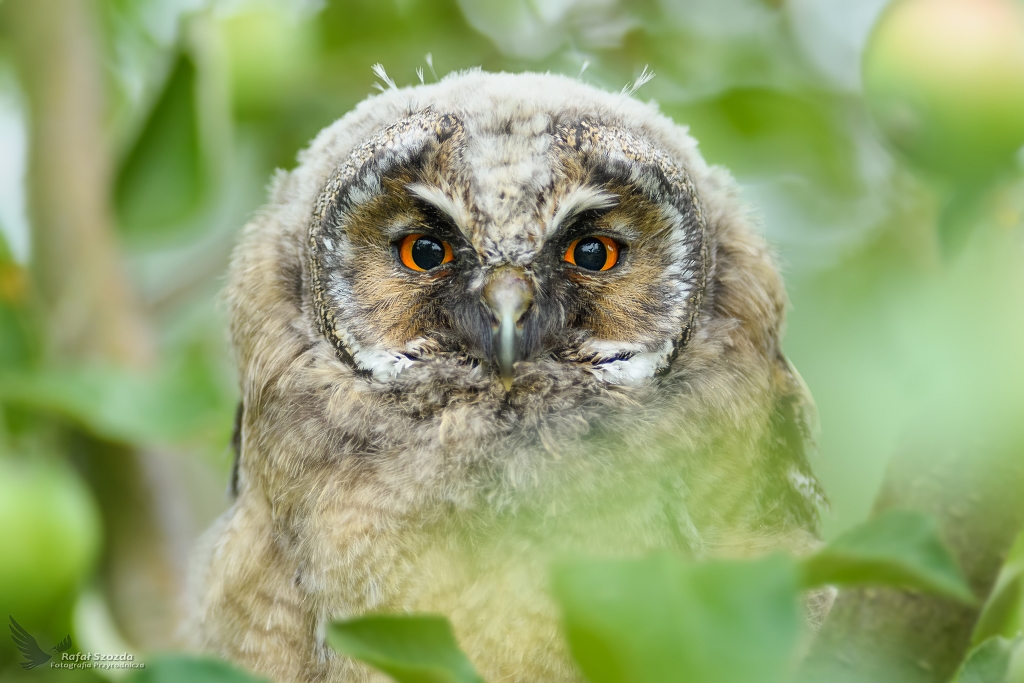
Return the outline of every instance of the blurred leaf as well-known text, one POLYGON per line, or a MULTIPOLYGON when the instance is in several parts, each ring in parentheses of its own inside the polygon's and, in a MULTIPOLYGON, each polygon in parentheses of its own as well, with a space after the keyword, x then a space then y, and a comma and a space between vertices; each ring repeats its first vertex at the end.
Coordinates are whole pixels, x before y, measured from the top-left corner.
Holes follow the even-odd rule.
POLYGON ((1024 532, 1021 531, 1011 549, 979 618, 972 636, 972 644, 977 645, 994 636, 1000 635, 1008 638, 1013 637, 1024 630, 1024 532))
POLYGON ((0 233, 0 370, 9 369, 24 369, 38 358, 39 342, 36 329, 32 323, 29 307, 29 275, 25 268, 14 260, 1 230, 0 233))
POLYGON ((837 3, 832 0, 789 0, 783 3, 787 16, 787 22, 797 44, 819 72, 828 77, 831 84, 851 93, 859 92, 861 85, 861 56, 870 31, 889 0, 861 0, 849 3, 837 3))
POLYGON ((692 102, 713 97, 737 89, 757 88, 793 92, 806 89, 820 79, 797 48, 782 13, 754 0, 660 0, 655 3, 634 3, 624 4, 643 29, 627 33, 625 50, 615 55, 607 55, 603 61, 605 68, 620 60, 627 60, 638 67, 647 62, 660 75, 646 92, 664 105, 670 102, 692 102))
POLYGON ((778 555, 747 562, 718 561, 692 565, 666 553, 638 561, 573 562, 557 568, 554 578, 554 593, 562 608, 565 631, 574 657, 591 683, 676 683, 681 680, 705 683, 769 683, 786 680, 795 663, 795 650, 803 624, 798 603, 797 568, 789 557, 778 555))
POLYGON ((578 50, 587 51, 595 49, 618 47, 634 23, 625 13, 626 5, 615 0, 571 0, 559 2, 537 2, 533 0, 512 0, 498 3, 491 0, 458 0, 459 6, 470 25, 491 39, 501 52, 510 57, 537 60, 550 56, 568 41, 578 50))
MULTIPOLYGON (((287 25, 280 28, 292 35, 275 37, 273 45, 263 46, 255 40, 259 26, 242 26, 247 35, 227 36, 234 84, 238 98, 235 102, 239 134, 250 135, 268 155, 267 175, 277 166, 288 168, 294 165, 296 152, 320 131, 374 91, 371 65, 379 61, 400 87, 419 82, 415 69, 423 67, 427 83, 435 81, 423 58, 431 52, 439 77, 451 71, 476 66, 500 70, 494 56, 498 54, 491 42, 468 25, 454 0, 336 0, 325 2, 322 11, 298 25, 287 25), (288 82, 285 88, 268 87, 262 73, 255 73, 262 56, 249 54, 251 50, 287 51, 288 82), (262 90, 258 94, 247 87, 247 82, 262 90), (242 72, 249 72, 254 77, 249 82, 242 72), (302 41, 301 48, 292 41, 302 41)), ((284 70, 277 65, 269 76, 276 77, 284 70)))
POLYGON ((123 680, 127 683, 266 683, 266 679, 251 674, 223 661, 207 657, 197 657, 182 655, 164 655, 149 660, 145 664, 145 668, 134 671, 130 676, 123 680))
POLYGON ((12 403, 62 415, 78 423, 97 436, 124 443, 189 443, 204 438, 226 443, 231 423, 235 397, 213 382, 214 370, 206 365, 207 360, 195 353, 187 354, 155 375, 144 375, 110 367, 94 366, 77 369, 44 369, 37 372, 17 372, 0 375, 0 403, 12 403))
POLYGON ((944 255, 948 258, 955 257, 962 249, 976 227, 983 222, 984 201, 991 192, 996 180, 995 176, 985 176, 967 181, 958 181, 945 198, 945 204, 939 216, 937 226, 939 241, 944 255))
MULTIPOLYGON (((526 0, 512 0, 508 2, 491 2, 487 0, 459 0, 459 5, 468 22, 476 29, 490 38, 503 53, 516 57, 535 59, 543 58, 556 50, 567 38, 562 22, 563 16, 549 16, 538 10, 540 6, 526 0)), ((573 8, 574 2, 550 3, 549 5, 563 11, 573 8)))
POLYGON ((369 664, 387 674, 400 683, 483 683, 470 662, 459 648, 447 619, 441 616, 425 615, 372 615, 346 621, 332 623, 326 641, 337 651, 369 664))
POLYGON ((1015 652, 1024 638, 1019 636, 1013 640, 1009 640, 999 637, 990 638, 971 651, 953 679, 951 683, 1011 683, 1008 679, 1007 675, 1010 669, 1011 660, 1015 652))
POLYGON ((30 341, 30 330, 26 324, 23 316, 18 312, 0 301, 0 368, 4 369, 13 368, 22 368, 28 365, 31 359, 33 346, 30 341))
MULTIPOLYGON (((409 0, 386 2, 370 0, 352 0, 347 2, 329 1, 320 16, 323 27, 322 37, 326 45, 337 50, 372 49, 374 53, 366 55, 366 66, 380 60, 391 70, 390 61, 405 58, 407 48, 413 48, 417 63, 422 64, 425 53, 433 48, 435 59, 448 52, 458 54, 468 50, 478 52, 487 41, 470 28, 456 0, 409 0), (465 44, 451 44, 457 39, 465 44)), ((468 66, 460 61, 451 64, 448 68, 468 66)), ((366 84, 370 84, 367 71, 366 84)))
POLYGON ((665 107, 676 120, 688 124, 710 163, 722 163, 738 176, 769 177, 784 174, 797 174, 840 190, 854 189, 857 182, 853 160, 853 150, 837 120, 837 111, 830 100, 823 96, 799 95, 766 88, 737 88, 710 99, 680 107, 665 107))
POLYGON ((164 87, 140 133, 118 172, 115 189, 115 202, 122 228, 131 234, 159 232, 189 217, 201 205, 206 181, 197 114, 196 91, 196 67, 188 55, 183 52, 178 55, 164 87))
POLYGON ((713 36, 742 36, 763 33, 778 20, 777 9, 782 3, 762 0, 660 0, 659 5, 666 19, 679 27, 713 36))
POLYGON ((255 7, 231 16, 220 22, 220 26, 229 57, 234 105, 241 116, 270 115, 275 107, 287 104, 304 85, 314 67, 317 47, 317 36, 313 30, 313 23, 307 18, 288 11, 282 6, 269 5, 255 7))
POLYGON ((977 602, 950 552, 941 539, 938 527, 930 517, 916 512, 895 510, 882 514, 843 534, 817 553, 803 561, 803 584, 808 588, 828 584, 840 586, 878 584, 922 590, 939 594, 970 604, 977 602))

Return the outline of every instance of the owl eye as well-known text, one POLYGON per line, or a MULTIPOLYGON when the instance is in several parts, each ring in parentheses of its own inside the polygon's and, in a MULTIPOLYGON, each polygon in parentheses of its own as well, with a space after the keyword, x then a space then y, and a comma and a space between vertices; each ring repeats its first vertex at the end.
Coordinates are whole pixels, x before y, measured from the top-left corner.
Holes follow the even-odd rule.
POLYGON ((448 243, 433 237, 422 234, 411 234, 404 237, 399 244, 399 256, 403 265, 415 271, 422 272, 429 271, 453 260, 452 248, 448 243))
POLYGON ((597 271, 609 270, 617 264, 620 250, 618 244, 610 238, 602 236, 591 236, 572 241, 564 255, 564 261, 586 270, 597 271))

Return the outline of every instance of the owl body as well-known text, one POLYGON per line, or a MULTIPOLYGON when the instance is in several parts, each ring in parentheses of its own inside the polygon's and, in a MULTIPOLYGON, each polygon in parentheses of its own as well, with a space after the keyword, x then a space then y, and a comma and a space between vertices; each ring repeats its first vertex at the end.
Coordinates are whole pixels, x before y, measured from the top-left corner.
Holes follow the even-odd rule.
POLYGON ((666 549, 696 558, 753 554, 781 546, 798 552, 815 544, 820 490, 805 460, 813 411, 804 387, 778 348, 786 296, 765 245, 755 234, 727 173, 707 166, 687 133, 646 104, 559 76, 469 71, 430 85, 389 91, 369 99, 318 135, 292 172, 278 172, 269 203, 245 229, 233 259, 227 295, 242 390, 235 503, 207 535, 199 557, 192 628, 199 646, 280 681, 369 681, 379 675, 332 651, 323 643, 327 623, 368 612, 432 612, 449 616, 461 645, 487 681, 577 681, 547 589, 550 563, 567 555, 631 557, 666 549))

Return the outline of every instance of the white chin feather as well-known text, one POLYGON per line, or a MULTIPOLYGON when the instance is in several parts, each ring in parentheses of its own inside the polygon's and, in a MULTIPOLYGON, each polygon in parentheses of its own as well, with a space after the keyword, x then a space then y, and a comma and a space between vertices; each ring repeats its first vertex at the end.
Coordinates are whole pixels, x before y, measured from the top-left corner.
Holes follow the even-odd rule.
MULTIPOLYGON (((597 378, 610 384, 630 386, 640 385, 652 378, 666 366, 672 350, 672 342, 667 342, 661 349, 651 352, 638 352, 638 346, 600 340, 592 340, 585 344, 582 350, 594 355, 596 363, 584 367, 597 378), (633 353, 629 358, 621 359, 615 357, 633 353)), ((356 349, 352 355, 358 367, 371 373, 375 381, 384 382, 394 379, 401 373, 416 362, 404 354, 375 349, 356 349)))
POLYGON ((353 358, 359 368, 370 372, 375 380, 382 382, 394 379, 403 371, 413 365, 414 361, 405 355, 376 350, 360 350, 353 352, 353 358))
POLYGON ((584 346, 597 354, 595 358, 598 362, 586 368, 599 379, 611 384, 633 386, 642 384, 654 377, 658 371, 666 366, 672 350, 672 342, 667 342, 661 349, 651 352, 636 353, 632 345, 623 345, 612 342, 592 340, 584 346), (626 353, 634 353, 630 358, 601 361, 602 358, 613 358, 626 353))

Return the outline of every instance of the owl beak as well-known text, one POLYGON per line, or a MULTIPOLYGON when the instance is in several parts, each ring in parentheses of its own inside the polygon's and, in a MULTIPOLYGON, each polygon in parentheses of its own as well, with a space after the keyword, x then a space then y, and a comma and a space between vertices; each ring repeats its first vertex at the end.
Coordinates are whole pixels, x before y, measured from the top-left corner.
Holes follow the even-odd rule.
POLYGON ((532 304, 533 293, 522 269, 510 267, 501 267, 491 274, 483 290, 484 301, 496 320, 492 328, 495 354, 502 382, 507 391, 511 391, 514 375, 514 364, 518 359, 522 334, 522 319, 532 304))

